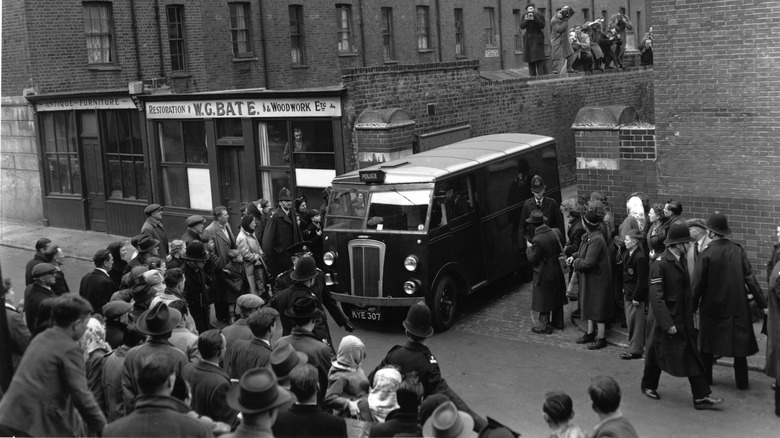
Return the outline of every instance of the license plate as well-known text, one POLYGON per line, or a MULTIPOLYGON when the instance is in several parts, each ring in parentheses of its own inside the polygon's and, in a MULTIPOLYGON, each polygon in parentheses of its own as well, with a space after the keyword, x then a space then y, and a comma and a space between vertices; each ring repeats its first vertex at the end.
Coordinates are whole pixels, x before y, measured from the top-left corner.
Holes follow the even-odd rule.
POLYGON ((351 309, 352 318, 355 319, 374 321, 381 321, 382 317, 381 312, 377 311, 369 310, 355 309, 351 309))

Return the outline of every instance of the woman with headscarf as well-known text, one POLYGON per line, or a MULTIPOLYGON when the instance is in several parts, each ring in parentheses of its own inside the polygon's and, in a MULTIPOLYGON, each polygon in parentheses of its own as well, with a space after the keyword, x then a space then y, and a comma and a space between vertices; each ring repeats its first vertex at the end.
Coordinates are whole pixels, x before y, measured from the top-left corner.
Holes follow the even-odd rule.
POLYGON ((325 407, 333 410, 334 414, 343 417, 363 419, 367 421, 371 419, 365 402, 369 389, 369 381, 360 365, 365 356, 365 344, 358 338, 348 334, 340 342, 336 360, 333 361, 328 374, 328 386, 324 401, 325 407))
POLYGON ((263 253, 260 244, 254 234, 256 222, 254 215, 248 214, 241 219, 240 231, 236 239, 237 248, 243 260, 246 278, 250 289, 250 293, 257 295, 262 295, 265 291, 265 277, 261 258, 263 253))
POLYGON ((84 356, 85 368, 88 387, 94 395, 97 402, 103 412, 107 411, 106 402, 102 382, 102 371, 103 357, 112 350, 105 340, 105 329, 101 320, 93 316, 88 322, 86 331, 80 341, 84 356))
POLYGON ((166 269, 181 268, 184 262, 181 256, 186 250, 186 245, 185 241, 180 239, 176 239, 171 242, 170 247, 170 252, 166 258, 166 269))

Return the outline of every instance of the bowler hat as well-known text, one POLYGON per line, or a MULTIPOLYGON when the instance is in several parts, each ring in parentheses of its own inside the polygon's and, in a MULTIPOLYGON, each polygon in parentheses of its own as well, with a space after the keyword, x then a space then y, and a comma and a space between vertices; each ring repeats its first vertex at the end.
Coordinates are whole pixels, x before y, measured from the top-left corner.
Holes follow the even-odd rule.
POLYGON ((434 330, 431 324, 431 314, 430 310, 426 304, 419 302, 410 307, 403 325, 406 330, 413 335, 420 337, 428 337, 432 335, 434 330))
POLYGON ((688 219, 686 220, 686 224, 689 228, 692 227, 698 227, 702 229, 706 229, 706 224, 704 220, 700 219, 688 219))
POLYGON ((290 275, 290 278, 295 281, 305 281, 314 278, 318 273, 316 266, 316 263, 313 257, 307 257, 302 257, 297 260, 293 271, 290 275))
POLYGON ((193 215, 188 217, 185 221, 185 225, 188 227, 192 227, 194 226, 205 222, 205 218, 203 216, 197 215, 193 215))
POLYGON ((226 397, 227 404, 233 409, 246 414, 261 413, 278 407, 290 401, 292 398, 289 392, 285 389, 278 386, 276 377, 273 371, 267 368, 254 368, 245 372, 240 379, 238 385, 235 385, 228 390, 226 397))
POLYGON ((292 318, 299 319, 306 319, 315 318, 321 316, 321 312, 317 307, 317 301, 314 297, 306 296, 302 296, 295 299, 291 305, 285 310, 285 315, 292 318))
POLYGON ((667 233, 667 236, 664 242, 664 245, 669 246, 674 244, 691 242, 695 240, 690 236, 690 232, 686 224, 678 222, 671 225, 667 233))
POLYGON ((144 209, 144 213, 148 216, 155 212, 156 211, 162 209, 162 205, 154 203, 149 205, 144 209))
POLYGON ((540 192, 546 190, 546 186, 543 180, 539 175, 536 175, 532 177, 531 182, 531 191, 534 192, 540 192))
POLYGON ((273 371, 276 375, 279 384, 285 384, 289 378, 289 374, 296 365, 308 363, 308 357, 306 353, 296 351, 293 346, 289 344, 285 344, 274 349, 270 356, 269 362, 273 371))
POLYGON ((301 241, 303 242, 298 242, 286 248, 286 252, 291 256, 299 256, 304 254, 311 253, 311 248, 312 242, 308 241, 301 241))
POLYGON ((54 265, 47 263, 39 263, 32 268, 31 272, 33 278, 37 278, 44 275, 50 274, 56 271, 56 267, 54 265))
POLYGON ((705 225, 706 229, 707 229, 721 236, 727 236, 733 234, 729 226, 728 227, 727 217, 723 214, 717 211, 710 215, 707 220, 705 225))
POLYGON ((184 253, 181 257, 186 260, 195 261, 200 261, 204 262, 208 260, 208 256, 206 253, 205 248, 202 242, 195 240, 188 244, 184 253))
POLYGON ((236 306, 246 310, 251 310, 256 309, 260 307, 264 304, 264 300, 260 297, 256 295, 252 294, 243 294, 237 298, 236 302, 236 306))
POLYGON ((104 317, 108 320, 117 319, 123 315, 127 313, 132 309, 132 305, 127 302, 119 300, 120 301, 111 301, 105 304, 102 308, 102 313, 104 317))
POLYGON ((280 190, 279 195, 279 201, 292 201, 293 199, 292 195, 290 191, 290 190, 285 187, 284 187, 280 190))
POLYGON ((458 410, 453 402, 449 401, 442 404, 434 410, 433 414, 428 419, 423 426, 423 436, 428 437, 435 437, 458 438, 472 437, 476 438, 479 435, 473 431, 474 423, 474 419, 468 414, 458 410))
POLYGON ((533 225, 546 223, 545 222, 547 221, 547 217, 545 217, 542 211, 538 210, 535 210, 531 212, 530 217, 526 219, 526 222, 533 225))
POLYGON ((179 323, 181 319, 181 313, 176 309, 168 307, 163 301, 157 303, 140 315, 136 324, 139 331, 147 335, 162 335, 171 332, 179 323))
POLYGON ((156 247, 159 247, 160 241, 151 237, 147 235, 143 235, 138 241, 137 249, 139 253, 144 253, 150 251, 156 247))

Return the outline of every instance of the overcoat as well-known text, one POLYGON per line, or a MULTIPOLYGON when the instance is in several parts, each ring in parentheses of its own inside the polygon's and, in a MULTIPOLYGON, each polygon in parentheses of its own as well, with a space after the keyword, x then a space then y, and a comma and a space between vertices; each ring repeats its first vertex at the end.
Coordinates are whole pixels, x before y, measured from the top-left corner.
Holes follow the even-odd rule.
POLYGON ((535 233, 535 228, 526 222, 534 210, 540 210, 547 219, 545 224, 554 229, 557 228, 560 232, 559 236, 562 240, 562 245, 566 241, 562 238, 565 234, 565 225, 563 220, 563 216, 557 203, 553 198, 543 197, 540 205, 537 204, 535 198, 532 197, 524 202, 520 216, 520 228, 524 231, 524 235, 527 240, 532 241, 535 233))
POLYGON ((558 232, 543 224, 536 228, 531 247, 526 248, 526 254, 529 261, 533 266, 533 290, 531 307, 533 311, 543 313, 552 311, 566 304, 566 284, 558 258, 561 253, 561 247, 558 232))
POLYGON ((182 377, 190 384, 192 397, 190 405, 193 410, 199 414, 231 425, 237 413, 227 405, 226 395, 231 386, 230 378, 222 369, 215 365, 201 360, 200 362, 186 364, 182 372, 182 377))
POLYGON ((564 254, 568 257, 576 253, 579 249, 583 237, 587 232, 582 222, 581 216, 577 213, 571 217, 567 233, 568 239, 568 243, 564 248, 564 254))
POLYGON ((727 357, 746 357, 759 352, 752 324, 747 294, 752 294, 760 308, 766 308, 765 299, 756 279, 746 253, 742 247, 728 239, 722 238, 711 241, 704 251, 700 253, 695 267, 693 290, 693 310, 700 310, 699 341, 699 348, 701 352, 727 357))
POLYGON ((243 339, 237 340, 233 342, 223 358, 223 369, 229 378, 238 379, 249 369, 268 366, 272 352, 272 348, 269 344, 258 338, 253 337, 249 340, 243 339))
POLYGON ((270 269, 274 275, 292 267, 292 261, 286 249, 301 240, 300 234, 297 223, 294 217, 294 213, 291 209, 289 214, 285 213, 281 207, 278 207, 276 211, 268 221, 264 228, 261 245, 263 253, 269 265, 270 269))
POLYGON ((143 396, 138 398, 137 411, 110 424, 106 427, 103 436, 110 437, 211 437, 214 436, 209 428, 196 419, 187 415, 188 406, 182 402, 170 396, 143 396))
POLYGON ((584 235, 579 250, 574 256, 573 266, 579 276, 579 286, 581 294, 581 307, 582 319, 600 322, 604 322, 613 316, 614 310, 612 267, 609 251, 602 230, 597 229, 584 235))
POLYGON ((520 24, 520 28, 526 30, 523 39, 523 50, 522 61, 528 63, 542 61, 546 60, 544 45, 544 41, 545 37, 542 29, 545 27, 545 20, 543 15, 535 11, 533 20, 526 20, 525 16, 528 13, 523 13, 520 24))
MULTIPOLYGON (((311 332, 299 327, 294 327, 289 335, 280 338, 276 345, 278 347, 290 344, 296 351, 305 353, 308 357, 308 363, 314 366, 318 371, 318 380, 321 388, 327 388, 327 383, 328 373, 331 365, 332 349, 319 339, 311 332)), ((317 397, 318 405, 322 406, 326 390, 319 390, 317 397)))
POLYGON ((175 365, 175 372, 177 377, 181 377, 181 372, 183 368, 188 362, 188 358, 184 352, 174 347, 167 341, 152 338, 148 341, 129 350, 125 358, 122 380, 125 414, 130 414, 135 408, 136 397, 140 394, 136 380, 136 369, 139 368, 144 358, 156 354, 161 354, 169 357, 175 365))
POLYGON ((345 420, 322 410, 320 406, 294 404, 287 410, 279 414, 276 421, 273 426, 273 432, 275 437, 280 438, 298 438, 319 437, 324 438, 347 437, 347 428, 345 420))
POLYGON ((697 376, 703 374, 704 367, 695 344, 692 299, 689 277, 686 270, 684 256, 677 260, 673 253, 667 248, 663 254, 650 264, 650 287, 648 300, 652 310, 649 314, 648 322, 651 332, 650 343, 647 347, 647 360, 658 364, 661 369, 673 376, 680 377, 697 376), (668 335, 667 331, 674 325, 678 331, 675 335, 668 335))
POLYGON ((569 29, 568 20, 558 18, 556 13, 551 20, 550 35, 550 39, 552 51, 551 57, 554 59, 567 57, 574 54, 569 37, 569 29))
POLYGON ((31 336, 30 331, 25 323, 22 313, 16 310, 10 303, 6 302, 5 307, 6 317, 8 325, 11 344, 13 369, 17 369, 22 357, 30 342, 31 336))
POLYGON ((91 303, 94 312, 102 315, 102 309, 105 304, 109 302, 112 295, 116 290, 114 283, 107 273, 99 269, 95 269, 90 273, 86 274, 81 280, 79 288, 79 294, 91 303))
POLYGON ((140 234, 146 235, 159 241, 159 258, 164 261, 169 253, 169 244, 167 235, 163 227, 162 222, 150 216, 146 220, 142 226, 140 234))
POLYGON ((24 299, 24 308, 25 320, 29 330, 31 333, 35 333, 36 321, 39 307, 44 300, 50 299, 56 297, 56 296, 53 290, 44 286, 37 282, 34 282, 25 288, 24 299))
POLYGON ((766 374, 776 379, 780 379, 780 277, 778 277, 774 284, 770 286, 768 297, 767 341, 766 354, 766 374))
POLYGON ((228 251, 236 248, 235 236, 232 231, 229 224, 224 225, 229 236, 226 236, 219 224, 215 219, 204 230, 201 235, 202 238, 214 239, 215 245, 214 249, 219 261, 219 266, 225 267, 229 261, 228 255, 228 251))

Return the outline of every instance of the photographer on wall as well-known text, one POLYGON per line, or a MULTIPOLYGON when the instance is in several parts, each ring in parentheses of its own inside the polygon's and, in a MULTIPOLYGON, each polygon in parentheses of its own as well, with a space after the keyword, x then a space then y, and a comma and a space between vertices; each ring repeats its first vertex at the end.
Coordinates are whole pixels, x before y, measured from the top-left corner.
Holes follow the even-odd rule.
POLYGON ((608 27, 611 29, 614 28, 619 36, 622 43, 616 53, 618 65, 623 69, 623 64, 626 47, 626 30, 633 30, 633 25, 626 13, 626 7, 618 7, 618 13, 611 16, 608 27))
POLYGON ((544 16, 537 11, 533 3, 529 3, 526 7, 526 11, 521 18, 520 27, 526 31, 523 37, 523 48, 522 61, 528 63, 529 71, 529 76, 541 76, 550 73, 547 69, 544 42, 544 36, 543 29, 545 25, 544 16))
POLYGON ((551 20, 550 37, 552 53, 552 74, 559 74, 563 72, 565 67, 566 73, 574 73, 573 64, 575 57, 569 38, 569 28, 568 19, 574 15, 574 10, 568 6, 564 6, 558 10, 551 20))

